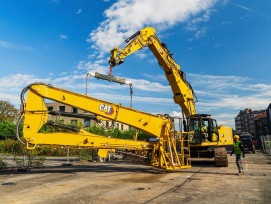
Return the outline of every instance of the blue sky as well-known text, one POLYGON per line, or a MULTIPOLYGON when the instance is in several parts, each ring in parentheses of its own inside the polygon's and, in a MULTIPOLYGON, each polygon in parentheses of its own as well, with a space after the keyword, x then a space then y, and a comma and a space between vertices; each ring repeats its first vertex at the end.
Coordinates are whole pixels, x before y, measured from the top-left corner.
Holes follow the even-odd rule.
MULTIPOLYGON (((108 73, 109 69, 108 61, 109 57, 109 51, 135 32, 147 26, 153 26, 156 30, 157 34, 173 53, 175 60, 186 74, 196 93, 198 100, 196 104, 198 113, 208 113, 218 120, 219 124, 234 126, 234 118, 240 110, 245 108, 260 109, 266 109, 271 101, 271 4, 270 0, 166 0, 79 0, 75 1, 67 0, 1 0, 0 10, 0 99, 9 101, 18 108, 20 103, 19 96, 23 87, 32 82, 40 81, 52 84, 58 87, 85 94, 85 76, 88 71, 104 73, 108 73)), ((113 75, 131 80, 134 88, 133 103, 133 108, 152 113, 167 113, 171 115, 181 115, 180 107, 173 102, 171 90, 166 79, 155 58, 149 50, 145 48, 127 58, 124 64, 114 68, 113 75)), ((88 94, 101 99, 129 106, 130 102, 129 87, 91 78, 88 82, 88 94)))

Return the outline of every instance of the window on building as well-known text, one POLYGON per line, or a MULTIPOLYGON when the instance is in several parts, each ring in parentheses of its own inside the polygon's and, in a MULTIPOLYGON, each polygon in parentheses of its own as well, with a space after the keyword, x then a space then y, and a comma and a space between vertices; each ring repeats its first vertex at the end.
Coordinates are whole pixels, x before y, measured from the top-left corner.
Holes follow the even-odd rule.
POLYGON ((106 121, 106 128, 109 128, 109 121, 106 121))
POLYGON ((85 119, 84 122, 84 127, 90 127, 90 119, 85 119))
POLYGON ((72 113, 78 113, 78 109, 76 108, 72 108, 72 113))
POLYGON ((59 106, 59 112, 65 112, 65 106, 59 106))
POLYGON ((123 130, 123 124, 121 124, 121 130, 123 130))
POLYGON ((77 119, 72 119, 71 121, 71 125, 77 125, 77 119))
POLYGON ((49 106, 47 107, 48 111, 52 111, 53 110, 53 106, 49 106))

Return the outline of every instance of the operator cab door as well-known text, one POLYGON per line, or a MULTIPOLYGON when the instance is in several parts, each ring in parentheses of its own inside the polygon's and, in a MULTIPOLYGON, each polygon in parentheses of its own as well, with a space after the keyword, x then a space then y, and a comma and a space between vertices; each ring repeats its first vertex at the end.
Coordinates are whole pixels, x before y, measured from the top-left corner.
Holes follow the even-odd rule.
POLYGON ((188 123, 188 131, 189 131, 193 132, 193 136, 191 141, 189 142, 192 144, 198 144, 202 142, 201 135, 200 125, 199 122, 198 118, 189 118, 188 123))
POLYGON ((217 124, 216 120, 213 119, 209 117, 201 117, 195 118, 190 118, 189 121, 189 131, 193 131, 194 132, 192 140, 189 142, 193 144, 198 144, 204 142, 216 142, 219 140, 218 135, 218 131, 217 124), (205 128, 202 127, 204 126, 207 128, 205 128), (207 131, 204 131, 204 129, 206 130, 207 129, 207 131))
POLYGON ((202 142, 217 142, 218 140, 218 131, 217 124, 216 120, 209 117, 205 118, 202 118, 201 120, 201 130, 205 129, 203 128, 202 127, 205 126, 207 130, 207 132, 201 132, 202 138, 202 142))
POLYGON ((215 119, 210 118, 209 123, 209 133, 210 137, 209 135, 210 142, 218 142, 219 140, 219 136, 218 132, 217 123, 215 119))

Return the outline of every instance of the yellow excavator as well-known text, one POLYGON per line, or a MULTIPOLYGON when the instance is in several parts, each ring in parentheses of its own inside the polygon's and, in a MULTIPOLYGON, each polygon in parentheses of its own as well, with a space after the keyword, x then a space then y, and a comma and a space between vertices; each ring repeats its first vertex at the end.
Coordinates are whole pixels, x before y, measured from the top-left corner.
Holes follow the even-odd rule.
POLYGON ((215 166, 228 166, 228 163, 226 147, 230 147, 233 143, 233 133, 231 127, 223 126, 218 126, 216 120, 212 118, 210 114, 197 114, 195 106, 195 95, 192 87, 186 79, 185 73, 181 71, 180 67, 174 60, 171 52, 164 43, 162 43, 155 33, 155 29, 150 27, 146 27, 125 40, 121 45, 111 50, 111 56, 109 61, 110 65, 110 74, 112 74, 113 67, 123 63, 125 58, 144 47, 148 47, 156 58, 159 64, 163 69, 166 77, 171 87, 173 94, 174 102, 181 106, 183 114, 186 118, 184 121, 184 131, 193 132, 193 136, 190 141, 191 157, 215 157, 215 166))
POLYGON ((144 112, 84 95, 76 93, 39 82, 28 85, 22 90, 21 97, 22 109, 17 126, 17 138, 30 150, 42 145, 81 148, 92 148, 99 149, 101 155, 108 150, 113 149, 121 149, 136 152, 144 157, 148 158, 150 165, 168 170, 172 170, 191 167, 190 153, 194 156, 214 157, 216 166, 228 166, 226 146, 232 145, 232 129, 224 126, 217 126, 216 121, 209 116, 211 115, 196 114, 194 96, 194 92, 191 85, 187 81, 184 74, 180 69, 180 67, 173 59, 170 52, 162 42, 157 37, 153 28, 148 27, 136 33, 125 41, 123 50, 120 46, 111 50, 110 65, 110 75, 106 77, 107 80, 118 81, 112 74, 112 68, 124 62, 124 58, 146 46, 153 52, 159 63, 163 68, 172 89, 175 103, 180 105, 185 117, 183 122, 185 126, 184 131, 176 131, 174 128, 174 120, 168 115, 156 115, 144 112), (93 134, 88 132, 83 129, 73 128, 60 124, 56 121, 48 121, 48 114, 61 114, 48 110, 45 104, 46 99, 62 103, 95 114, 97 117, 122 123, 148 134, 153 138, 149 141, 138 141, 136 137, 132 140, 110 138, 93 134), (69 129, 65 132, 43 133, 40 131, 44 124, 58 126, 69 129), (23 142, 19 137, 19 127, 23 121, 23 142), (201 130, 204 123, 207 126, 206 131, 201 130))

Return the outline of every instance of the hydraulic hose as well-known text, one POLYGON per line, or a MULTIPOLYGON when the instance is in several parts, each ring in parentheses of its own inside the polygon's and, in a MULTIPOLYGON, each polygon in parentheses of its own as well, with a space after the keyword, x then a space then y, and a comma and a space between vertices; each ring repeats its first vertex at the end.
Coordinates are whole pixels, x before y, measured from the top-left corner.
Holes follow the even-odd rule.
POLYGON ((20 127, 23 121, 23 116, 25 109, 25 103, 24 94, 29 90, 31 86, 36 85, 48 85, 42 82, 34 82, 36 83, 32 83, 24 87, 20 95, 21 105, 21 109, 22 109, 19 114, 19 116, 16 123, 16 137, 20 143, 24 144, 25 146, 25 142, 21 140, 20 135, 20 127))

